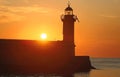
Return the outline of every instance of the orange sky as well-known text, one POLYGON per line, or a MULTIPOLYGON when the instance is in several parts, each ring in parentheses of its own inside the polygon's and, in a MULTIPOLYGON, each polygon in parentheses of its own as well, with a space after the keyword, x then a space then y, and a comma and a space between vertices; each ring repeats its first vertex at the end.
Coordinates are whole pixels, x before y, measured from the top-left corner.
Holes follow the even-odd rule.
MULTIPOLYGON (((120 10, 120 1, 118 0, 71 0, 71 6, 72 6, 74 10, 74 14, 78 16, 80 23, 76 22, 75 27, 75 35, 76 51, 76 55, 89 55, 93 57, 120 57, 120 10)), ((48 40, 62 40, 62 23, 60 19, 60 15, 64 13, 64 10, 67 6, 67 0, 58 0, 60 1, 53 0, 0 0, 0 38, 15 39, 40 39, 40 37, 39 37, 41 33, 47 33, 48 37, 47 41, 48 40)))

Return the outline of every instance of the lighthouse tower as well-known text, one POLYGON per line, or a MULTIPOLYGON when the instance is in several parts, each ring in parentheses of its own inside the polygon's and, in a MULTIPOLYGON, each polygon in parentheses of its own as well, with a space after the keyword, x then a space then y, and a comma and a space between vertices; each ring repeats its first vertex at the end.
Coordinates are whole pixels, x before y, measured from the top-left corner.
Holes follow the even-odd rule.
POLYGON ((73 14, 73 10, 70 5, 70 3, 68 3, 68 6, 65 10, 65 15, 64 13, 61 17, 62 22, 63 20, 63 41, 65 42, 69 42, 74 43, 74 22, 78 19, 76 18, 78 17, 73 14))
MULTIPOLYGON (((69 48, 70 49, 68 53, 71 53, 71 56, 75 56, 75 50, 74 37, 74 24, 77 19, 77 15, 76 17, 73 13, 73 10, 70 5, 70 2, 69 2, 67 7, 65 9, 65 15, 64 13, 61 17, 61 19, 63 23, 63 42, 66 43, 69 48)), ((67 48, 67 47, 66 46, 66 48, 67 48)))

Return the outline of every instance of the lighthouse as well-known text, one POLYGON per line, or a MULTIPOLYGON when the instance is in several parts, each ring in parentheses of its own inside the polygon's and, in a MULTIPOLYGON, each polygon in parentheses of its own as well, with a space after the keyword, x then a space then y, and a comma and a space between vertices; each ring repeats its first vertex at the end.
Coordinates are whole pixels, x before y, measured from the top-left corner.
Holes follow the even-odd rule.
POLYGON ((77 15, 76 17, 73 13, 73 10, 70 5, 70 3, 68 3, 68 7, 65 8, 65 15, 64 13, 61 17, 61 19, 63 23, 63 41, 65 42, 69 42, 74 43, 74 24, 77 19, 77 15))
MULTIPOLYGON (((71 6, 70 7, 70 2, 69 2, 67 7, 65 8, 64 12, 65 13, 61 15, 61 19, 63 23, 63 41, 65 44, 69 44, 67 45, 70 49, 68 53, 72 54, 71 55, 71 56, 75 56, 75 49, 74 36, 74 24, 76 21, 77 19, 78 21, 77 15, 76 17, 73 13, 73 10, 71 6)), ((66 46, 66 48, 67 48, 67 47, 66 46)))

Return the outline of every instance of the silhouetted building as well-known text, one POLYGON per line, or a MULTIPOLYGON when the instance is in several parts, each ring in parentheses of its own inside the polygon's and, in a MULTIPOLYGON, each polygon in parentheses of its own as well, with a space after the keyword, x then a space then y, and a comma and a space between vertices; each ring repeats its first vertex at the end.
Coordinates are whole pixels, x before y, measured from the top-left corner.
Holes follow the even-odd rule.
POLYGON ((38 73, 43 74, 41 73, 48 74, 52 73, 63 74, 69 74, 80 71, 89 71, 92 67, 89 58, 89 56, 75 56, 75 51, 74 34, 74 23, 77 19, 77 15, 76 17, 73 13, 73 9, 70 7, 69 3, 68 6, 65 10, 65 14, 61 16, 61 19, 63 23, 63 41, 48 41, 44 42, 35 40, 26 40, 4 39, 0 39, 0 72, 1 74, 8 73, 26 74, 31 74, 38 73))

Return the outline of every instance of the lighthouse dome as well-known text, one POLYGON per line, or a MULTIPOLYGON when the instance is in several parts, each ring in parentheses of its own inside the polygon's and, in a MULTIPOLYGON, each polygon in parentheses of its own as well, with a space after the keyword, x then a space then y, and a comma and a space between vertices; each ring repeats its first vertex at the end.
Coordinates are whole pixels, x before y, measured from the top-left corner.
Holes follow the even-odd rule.
POLYGON ((65 15, 73 15, 73 10, 70 6, 70 4, 68 4, 68 6, 65 10, 65 15))
POLYGON ((67 11, 73 11, 73 10, 70 6, 69 4, 68 7, 64 10, 67 11))

